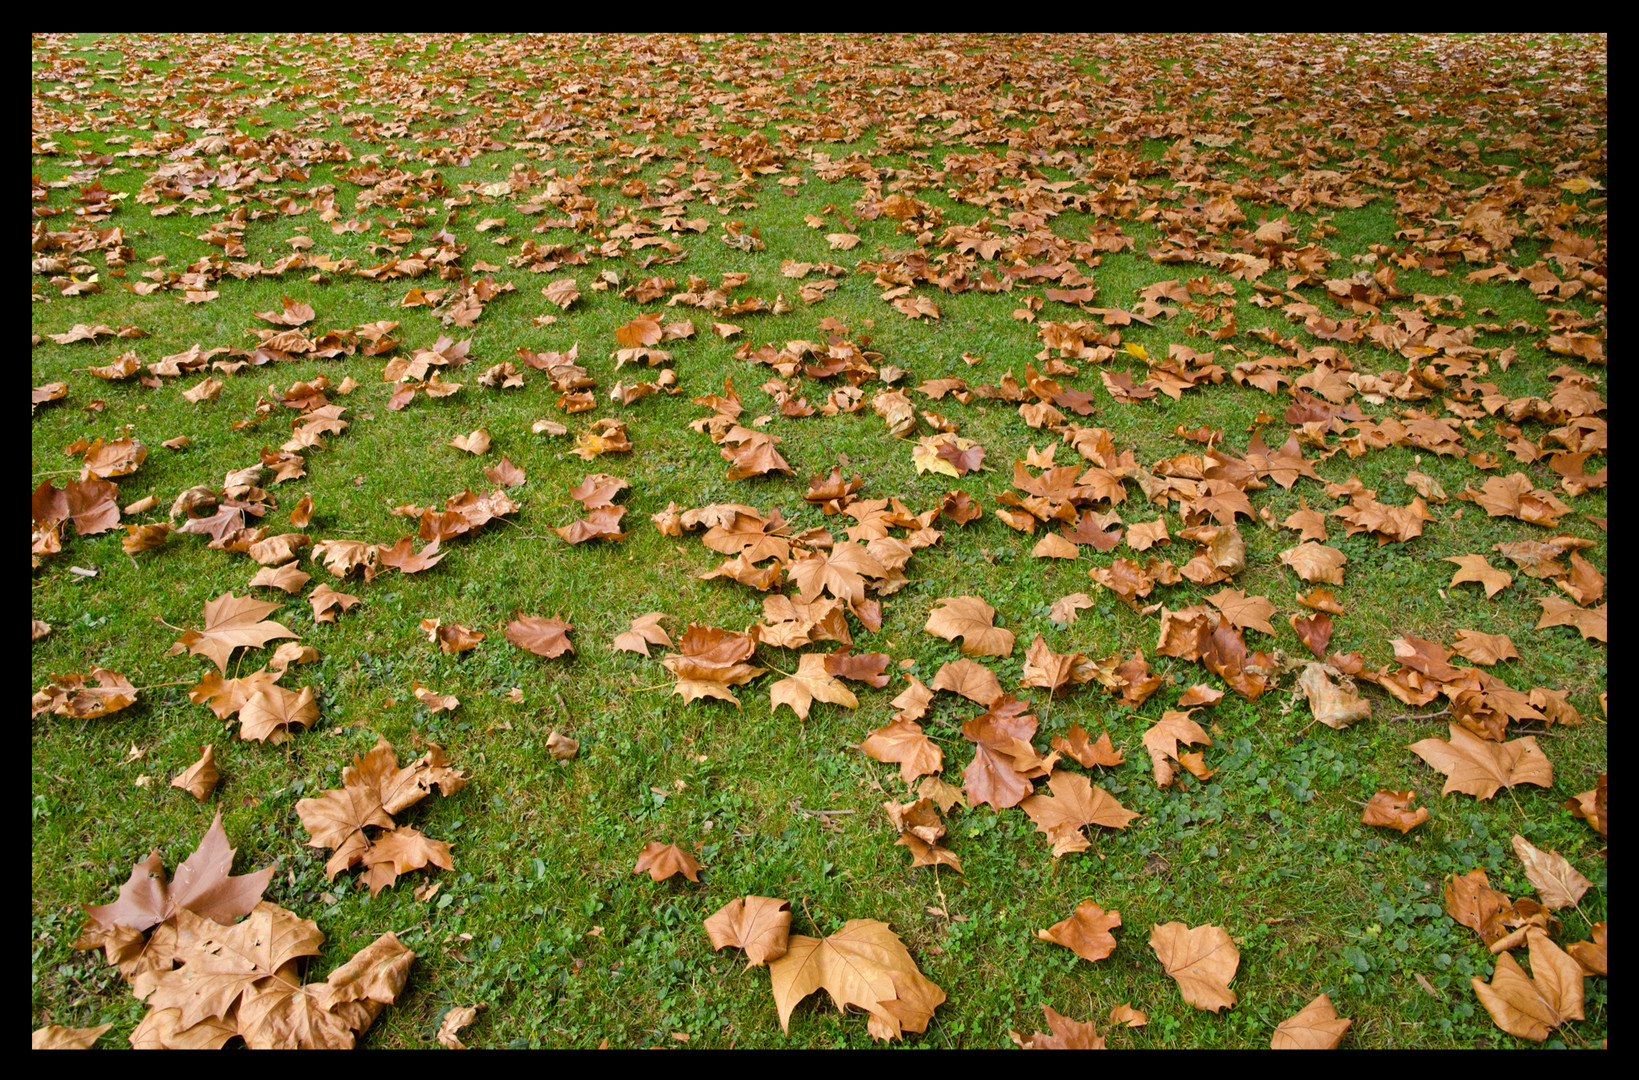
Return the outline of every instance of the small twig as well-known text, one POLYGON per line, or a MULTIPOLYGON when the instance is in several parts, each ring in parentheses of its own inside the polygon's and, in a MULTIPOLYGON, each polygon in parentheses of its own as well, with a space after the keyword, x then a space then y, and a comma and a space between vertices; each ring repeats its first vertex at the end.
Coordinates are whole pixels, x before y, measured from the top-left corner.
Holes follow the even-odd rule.
POLYGON ((809 816, 818 817, 822 817, 834 815, 852 815, 856 811, 839 809, 815 810, 802 807, 800 805, 794 808, 797 812, 809 816))
POLYGON ((652 686, 623 688, 623 692, 628 693, 644 692, 665 689, 676 684, 657 684, 652 686))

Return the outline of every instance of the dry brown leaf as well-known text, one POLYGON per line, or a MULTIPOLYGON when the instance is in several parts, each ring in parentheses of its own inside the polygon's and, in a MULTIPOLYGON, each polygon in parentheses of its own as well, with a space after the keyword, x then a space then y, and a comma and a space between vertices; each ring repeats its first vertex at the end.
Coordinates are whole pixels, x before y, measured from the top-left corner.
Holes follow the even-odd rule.
POLYGON ((1493 797, 1499 788, 1527 782, 1545 787, 1552 787, 1552 767, 1546 756, 1538 749, 1534 735, 1504 743, 1485 741, 1458 724, 1450 724, 1450 742, 1429 738, 1410 746, 1411 750, 1438 771, 1449 776, 1441 794, 1461 791, 1483 800, 1493 797))
POLYGON ((703 868, 693 856, 678 846, 671 844, 662 844, 657 841, 650 841, 643 848, 634 869, 634 873, 648 872, 655 882, 681 873, 691 881, 699 882, 698 873, 703 868))
POLYGON ((1328 995, 1322 993, 1296 1014, 1281 1023, 1272 1037, 1271 1050, 1328 1050, 1337 1048, 1353 1021, 1338 1017, 1328 995))
POLYGON ((1543 905, 1551 910, 1575 906, 1580 898, 1594 884, 1575 870, 1557 851, 1543 852, 1517 833, 1511 841, 1514 852, 1524 866, 1527 878, 1537 889, 1543 905))
POLYGON ((200 802, 205 801, 214 789, 219 779, 219 774, 216 766, 213 747, 208 745, 201 748, 201 759, 171 780, 171 785, 189 792, 200 802))
POLYGON ((1427 807, 1420 807, 1414 812, 1408 808, 1415 797, 1415 791, 1385 791, 1379 791, 1365 804, 1362 822, 1368 825, 1393 828, 1404 834, 1430 817, 1427 807))
POLYGON ((1073 915, 1047 929, 1037 931, 1037 938, 1064 946, 1090 962, 1095 962, 1108 956, 1117 945, 1111 931, 1121 925, 1120 912, 1113 909, 1107 912, 1090 900, 1079 903, 1073 915))
POLYGON ((1474 991, 1499 1028, 1511 1034, 1539 1042, 1544 1041, 1552 1030, 1573 1019, 1583 1019, 1583 970, 1576 960, 1554 945, 1545 932, 1533 927, 1526 932, 1532 975, 1527 976, 1509 952, 1500 953, 1490 984, 1475 976, 1471 980, 1474 991))
POLYGON ((827 991, 841 1012, 851 1005, 870 1012, 869 1032, 879 1039, 898 1039, 903 1030, 923 1031, 937 1006, 945 1000, 944 991, 918 971, 912 957, 887 924, 865 918, 847 921, 836 933, 822 939, 790 934, 787 952, 769 964, 772 990, 783 1031, 789 1033, 790 1015, 799 1001, 822 988, 827 991))
POLYGON ((704 926, 716 951, 731 946, 745 949, 748 967, 765 965, 786 954, 791 917, 790 902, 774 898, 748 895, 734 899, 704 920, 704 926))
POLYGON ((1214 1012, 1236 1003, 1237 995, 1228 986, 1238 967, 1240 954, 1225 930, 1212 924, 1192 928, 1179 921, 1153 927, 1150 943, 1167 974, 1177 982, 1186 1002, 1197 1008, 1214 1012))

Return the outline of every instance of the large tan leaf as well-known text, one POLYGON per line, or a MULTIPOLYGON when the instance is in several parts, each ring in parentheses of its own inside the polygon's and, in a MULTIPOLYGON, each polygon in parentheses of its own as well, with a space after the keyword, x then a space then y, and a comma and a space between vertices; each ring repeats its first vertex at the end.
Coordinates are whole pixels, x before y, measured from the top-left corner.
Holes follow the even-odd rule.
POLYGON ((1415 797, 1415 791, 1394 791, 1380 790, 1365 804, 1362 823, 1375 826, 1394 828, 1403 833, 1427 820, 1431 814, 1426 807, 1420 807, 1414 812, 1408 808, 1415 797))
POLYGON ((516 618, 506 625, 504 633, 508 641, 518 647, 547 658, 554 658, 566 652, 573 654, 575 651, 567 636, 575 628, 558 617, 547 618, 534 616, 516 618))
POLYGON ((774 898, 748 895, 733 900, 704 920, 704 926, 715 949, 720 950, 731 945, 745 950, 748 968, 766 964, 787 952, 791 914, 789 902, 774 898))
POLYGON ((1511 1034, 1539 1042, 1544 1041, 1552 1030, 1573 1019, 1583 1019, 1583 971, 1577 961, 1553 944, 1546 933, 1535 927, 1526 933, 1532 974, 1528 977, 1508 951, 1500 954, 1489 985, 1476 976, 1470 980, 1475 992, 1499 1028, 1511 1034))
POLYGON ((219 810, 195 851, 177 867, 175 880, 167 885, 158 850, 134 867, 115 904, 85 907, 86 914, 103 927, 124 926, 141 932, 170 918, 184 908, 218 922, 228 923, 254 910, 276 867, 270 866, 253 874, 229 876, 235 849, 228 845, 219 810))
POLYGON ((1082 827, 1093 824, 1121 830, 1140 815, 1123 807, 1116 798, 1101 788, 1092 785, 1086 777, 1066 771, 1052 773, 1047 784, 1054 796, 1031 795, 1019 805, 1036 823, 1037 828, 1052 841, 1055 858, 1070 851, 1081 850, 1089 846, 1081 834, 1082 827))
POLYGON ((268 685, 251 696, 239 712, 241 738, 278 744, 289 741, 291 727, 310 727, 319 719, 319 712, 313 688, 304 686, 298 694, 277 685, 268 685))
POLYGON ((924 733, 922 727, 913 720, 896 718, 889 726, 872 731, 860 745, 860 751, 877 760, 900 764, 903 781, 908 785, 924 774, 937 774, 943 769, 943 750, 924 733))
POLYGON ((1170 786, 1177 770, 1174 761, 1182 765, 1198 778, 1205 779, 1213 773, 1205 768, 1201 753, 1179 752, 1179 744, 1192 745, 1197 744, 1212 745, 1211 736, 1189 717, 1194 710, 1179 712, 1167 710, 1159 721, 1144 733, 1143 742, 1152 759, 1153 775, 1159 787, 1170 786))
POLYGON ((951 641, 961 640, 961 651, 968 656, 1004 656, 1012 654, 1015 635, 1011 632, 994 626, 995 609, 976 596, 962 596, 937 599, 924 629, 929 633, 951 641))
POLYGON ((1117 946, 1111 930, 1121 925, 1120 912, 1113 909, 1106 912, 1097 904, 1091 901, 1082 901, 1071 916, 1047 929, 1037 931, 1038 938, 1064 946, 1091 963, 1107 957, 1117 946))
POLYGON ((220 672, 225 675, 227 660, 234 649, 240 647, 260 647, 275 638, 297 636, 279 623, 265 620, 265 616, 278 609, 281 604, 236 597, 229 591, 204 605, 205 628, 201 631, 190 630, 172 647, 172 651, 206 656, 216 664, 220 672))
POLYGON ((966 658, 941 665, 929 687, 933 691, 949 690, 987 707, 1001 697, 1004 693, 998 678, 990 669, 975 661, 966 658))
POLYGON ((923 1031, 935 1008, 946 999, 943 990, 922 976, 904 945, 887 924, 869 919, 855 919, 824 939, 791 934, 786 954, 769 963, 772 990, 783 1031, 789 1033, 790 1015, 798 1002, 820 989, 826 990, 840 1011, 851 1005, 871 1013, 870 1034, 883 1039, 899 1038, 902 1030, 923 1031))
POLYGON ((1544 852, 1516 833, 1512 838, 1513 850, 1524 865, 1527 877, 1537 889, 1543 905, 1552 910, 1575 906, 1580 898, 1594 884, 1576 870, 1556 851, 1544 852))
POLYGON ((156 1009, 175 1008, 181 1010, 180 1026, 189 1027, 208 1017, 225 1018, 244 994, 257 994, 256 984, 267 979, 293 991, 297 985, 293 976, 280 973, 288 962, 304 955, 316 955, 323 938, 316 925, 264 900, 245 921, 228 928, 197 917, 190 912, 179 913, 179 924, 193 941, 177 970, 157 973, 149 1005, 156 1009))
POLYGON ((367 868, 361 879, 371 890, 372 896, 377 895, 382 889, 393 885, 398 875, 430 864, 453 870, 453 858, 450 845, 445 842, 431 839, 409 826, 400 826, 375 839, 359 860, 367 868))
POLYGON ((1180 921, 1153 926, 1150 944, 1167 973, 1178 982, 1185 1001, 1197 1008, 1216 1012, 1222 1008, 1236 1004, 1237 996, 1228 986, 1238 967, 1240 955, 1226 931, 1217 926, 1207 925, 1190 928, 1180 921))
POLYGON ((1458 724, 1450 724, 1450 742, 1430 738, 1412 745, 1410 749, 1434 768, 1449 776, 1441 794, 1460 791, 1484 800, 1493 797, 1499 788, 1526 782, 1550 788, 1553 782, 1551 763, 1536 745, 1535 736, 1530 736, 1504 744, 1483 740, 1458 724))
POLYGON ((1273 1035, 1270 1049, 1323 1050, 1336 1049, 1352 1023, 1350 1019, 1339 1018, 1327 994, 1322 993, 1296 1014, 1281 1023, 1273 1035))
POLYGON ((842 705, 849 709, 858 707, 858 698, 826 670, 826 653, 810 653, 801 655, 797 673, 775 683, 770 688, 771 712, 784 704, 802 719, 807 719, 811 703, 815 700, 842 705))
POLYGON ((215 761, 213 745, 202 746, 200 759, 173 779, 170 786, 186 790, 202 803, 214 789, 219 779, 219 774, 215 761))

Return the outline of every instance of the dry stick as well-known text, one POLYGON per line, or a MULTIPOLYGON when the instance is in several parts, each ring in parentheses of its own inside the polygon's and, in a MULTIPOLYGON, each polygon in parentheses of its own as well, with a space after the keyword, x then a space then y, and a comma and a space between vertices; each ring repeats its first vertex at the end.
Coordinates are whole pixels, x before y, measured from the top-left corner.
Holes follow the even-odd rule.
POLYGON ((1404 713, 1388 718, 1392 721, 1408 721, 1430 719, 1450 714, 1451 710, 1449 707, 1442 710, 1425 714, 1404 713))

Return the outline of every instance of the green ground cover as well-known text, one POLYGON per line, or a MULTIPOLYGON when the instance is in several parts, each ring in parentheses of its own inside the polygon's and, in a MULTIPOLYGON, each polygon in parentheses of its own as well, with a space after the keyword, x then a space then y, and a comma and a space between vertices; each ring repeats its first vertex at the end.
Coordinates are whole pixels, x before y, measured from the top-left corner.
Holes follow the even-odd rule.
MULTIPOLYGON (((946 999, 900 1046, 996 1047, 1043 1028, 1041 1005, 1096 1025, 1111 1047, 1267 1046, 1277 1025, 1326 993, 1357 1047, 1514 1047, 1472 989, 1499 961, 1446 907, 1447 882, 1480 868, 1507 898, 1545 898, 1510 843, 1516 835, 1565 857, 1593 886, 1551 916, 1555 943, 1604 940, 1605 836, 1564 806, 1605 774, 1605 42, 1603 37, 547 37, 35 35, 34 42, 32 977, 34 1027, 113 1025, 103 1042, 122 1046, 149 1011, 100 950, 75 950, 89 904, 107 904, 152 848, 174 872, 221 812, 238 874, 275 866, 264 895, 326 935, 305 971, 315 981, 389 931, 415 954, 406 986, 359 1040, 366 1047, 427 1047, 451 1008, 484 1006, 460 1037, 470 1046, 876 1046, 864 1015, 809 996, 782 1033, 768 972, 712 945, 701 921, 741 895, 789 900, 793 934, 825 937, 856 918, 885 922, 946 999), (1114 767, 1060 762, 1142 816, 1061 857, 1022 808, 959 802, 941 815, 953 866, 912 866, 883 805, 917 799, 897 767, 860 751, 906 689, 965 657, 984 664, 1037 718, 1035 753, 1078 725, 1125 755, 1114 767), (776 511, 816 551, 889 535, 902 557, 842 620, 858 654, 885 654, 887 686, 847 681, 858 706, 774 707, 781 679, 839 641, 758 645, 738 701, 678 692, 672 671, 613 642, 650 611, 678 643, 690 624, 739 632, 764 621, 766 596, 821 597, 780 572, 766 590, 708 573, 730 556, 650 517, 716 503, 776 511), (468 782, 392 816, 451 848, 454 869, 411 869, 374 896, 355 868, 331 877, 298 812, 384 737, 404 764, 438 745, 468 782), (1284 561, 1309 509, 1344 562, 1325 655, 1372 709, 1347 728, 1319 724, 1297 682, 1312 654, 1294 627, 1314 586, 1284 561), (441 544, 436 566, 337 577, 314 547, 395 545, 464 492, 493 493, 503 457, 524 472, 509 511, 441 544), (261 671, 285 639, 313 649, 279 684, 311 691, 318 718, 283 741, 242 739, 197 688, 261 671), (1462 723, 1510 742, 1534 735, 1552 779, 1474 798, 1407 748, 1462 723), (1221 926, 1240 953, 1228 1009, 1192 1008, 1149 945, 1151 926, 1221 926), (306 537, 295 592, 249 583, 266 552, 213 550, 204 525, 136 551, 139 526, 181 526, 232 500, 253 504, 245 527, 306 537), (234 649, 224 665, 173 647, 227 593, 267 602, 290 637, 234 649), (984 515, 870 527, 803 496, 832 471, 920 515, 961 489, 984 515), (1144 736, 1198 683, 1224 694, 1192 716, 1210 736, 1199 770, 1158 785, 1144 736), (1004 655, 975 656, 924 629, 941 599, 980 596, 1016 640, 1004 655), (1217 620, 1226 587, 1270 602, 1267 631, 1225 622, 1216 670, 1164 638, 1169 618, 1217 620), (772 434, 790 471, 735 477, 707 422, 731 381, 745 431, 772 434), (623 539, 569 543, 555 531, 589 515, 568 491, 597 471, 625 479, 623 539), (1121 915, 1114 952, 1094 963, 1038 938, 1088 899, 1121 915), (1031 513, 1014 462, 1104 468, 1116 492, 1038 495, 1031 513), (1062 559, 1034 554, 1064 506, 1126 533, 1062 559), (565 620, 574 651, 548 659, 508 642, 505 625, 521 615, 565 620), (1362 823, 1362 805, 1382 791, 1413 791, 1432 816, 1406 833, 1362 823), (100 668, 140 688, 106 717, 62 688, 100 668), (696 881, 632 871, 648 842, 680 844, 705 868, 696 881), (912 456, 942 425, 985 451, 978 471, 912 456), (204 802, 169 784, 211 744, 222 779, 204 802), (1051 699, 1029 651, 1036 637, 1083 676, 1051 699), (1445 560, 1478 554, 1512 579, 1492 597, 1445 560), (583 411, 543 358, 570 351, 591 384, 583 411), (1215 526, 1245 541, 1231 573, 1199 561, 1215 526), (582 457, 602 418, 622 423, 631 449, 582 457), (444 653, 423 621, 484 633, 476 649, 444 653), (1517 654, 1482 663, 1463 634, 1506 635, 1517 654), (308 599, 323 585, 360 602, 319 622, 308 599), (1159 520, 1169 542, 1141 549, 1130 530, 1159 520), (346 410, 315 444, 313 407, 346 410), (1149 1016, 1139 1028, 1106 1019, 1123 1002, 1149 1016), (615 355, 632 346, 670 354, 655 366, 615 355), (692 332, 645 338, 640 315, 692 332), (125 438, 146 449, 134 470, 115 462, 125 438), (419 702, 416 687, 459 698, 453 711, 419 702), (1079 592, 1090 602, 1067 623, 1054 605, 1079 592), (568 278, 579 296, 563 307, 544 290, 568 278), (1099 428, 1123 463, 1094 458, 1099 428), (482 428, 486 453, 449 445, 482 428)), ((942 780, 962 788, 981 704, 940 691, 917 722, 943 753, 942 780)), ((1545 1045, 1600 1046, 1607 1030, 1604 974, 1584 978, 1583 1015, 1546 1034, 1545 1045)))

